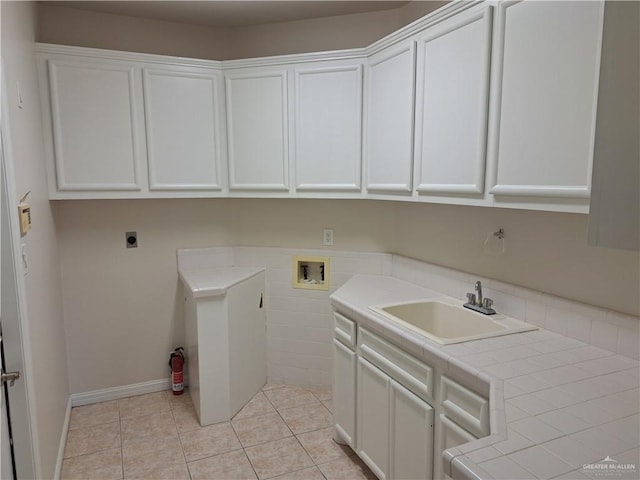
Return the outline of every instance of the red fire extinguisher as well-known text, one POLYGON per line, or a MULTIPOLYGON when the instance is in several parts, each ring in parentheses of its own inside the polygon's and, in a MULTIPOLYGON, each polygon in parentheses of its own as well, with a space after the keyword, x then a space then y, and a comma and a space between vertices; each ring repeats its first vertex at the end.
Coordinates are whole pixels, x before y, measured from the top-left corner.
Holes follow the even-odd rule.
POLYGON ((182 395, 184 391, 183 374, 183 369, 185 361, 184 354, 183 355, 184 349, 181 347, 177 347, 174 351, 170 352, 170 357, 169 364, 171 372, 171 379, 173 395, 182 395))

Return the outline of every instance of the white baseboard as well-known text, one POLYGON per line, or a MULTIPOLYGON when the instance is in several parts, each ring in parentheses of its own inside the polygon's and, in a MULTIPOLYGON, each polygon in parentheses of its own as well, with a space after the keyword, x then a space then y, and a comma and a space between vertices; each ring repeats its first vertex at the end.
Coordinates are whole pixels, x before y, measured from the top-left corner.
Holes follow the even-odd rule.
POLYGON ((62 469, 67 436, 69 428, 72 405, 72 401, 71 397, 69 397, 66 409, 66 412, 62 430, 59 443, 59 447, 54 475, 54 480, 59 480, 61 476, 62 469))
POLYGON ((70 400, 73 407, 129 397, 144 394, 168 390, 171 388, 169 378, 152 381, 104 389, 81 393, 72 394, 70 400))

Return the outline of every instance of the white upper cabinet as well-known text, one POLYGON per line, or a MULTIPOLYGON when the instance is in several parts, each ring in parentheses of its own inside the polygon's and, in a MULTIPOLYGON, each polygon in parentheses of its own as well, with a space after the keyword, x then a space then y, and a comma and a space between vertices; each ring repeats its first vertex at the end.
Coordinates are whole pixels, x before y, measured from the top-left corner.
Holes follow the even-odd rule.
POLYGON ((523 1, 502 3, 499 8, 492 90, 492 117, 489 152, 491 171, 489 178, 490 193, 496 196, 496 201, 508 201, 510 197, 540 197, 541 202, 545 201, 544 197, 564 199, 584 199, 585 206, 590 193, 603 18, 603 3, 588 1, 523 1))
POLYGON ((219 116, 221 99, 221 74, 207 69, 150 67, 143 69, 149 184, 150 190, 221 190, 221 120, 219 116))
MULTIPOLYGON (((453 2, 363 49, 291 55, 220 62, 42 44, 38 48, 50 198, 257 197, 370 198, 588 213, 591 193, 604 5, 598 1, 490 1, 482 2, 453 2)), ((615 178, 624 167, 607 165, 606 178, 615 178)), ((602 120, 598 128, 602 137, 608 123, 602 120)), ((595 184, 604 182, 601 164, 595 184)), ((595 197, 604 197, 596 186, 595 197)))
POLYGON ((295 152, 296 190, 359 191, 361 187, 362 87, 362 65, 337 61, 324 64, 302 65, 295 68, 295 152))
POLYGON ((226 85, 229 173, 230 190, 260 190, 289 191, 288 90, 288 75, 286 69, 268 69, 254 68, 235 73, 225 73, 226 85))
POLYGON ((492 6, 463 13, 427 30, 417 41, 416 150, 416 174, 415 189, 422 194, 474 194, 481 197, 484 188, 491 44, 492 6))
POLYGON ((415 42, 411 41, 398 46, 394 46, 372 56, 369 60, 366 73, 366 124, 365 128, 366 146, 366 185, 367 191, 379 193, 391 192, 396 193, 409 193, 412 189, 414 110, 415 46, 415 42))
POLYGON ((44 66, 42 74, 48 77, 47 88, 43 88, 44 101, 49 102, 50 110, 44 109, 48 128, 46 137, 50 187, 52 191, 141 191, 146 180, 141 173, 144 160, 144 128, 140 72, 133 63, 87 58, 59 58, 53 57, 44 66))

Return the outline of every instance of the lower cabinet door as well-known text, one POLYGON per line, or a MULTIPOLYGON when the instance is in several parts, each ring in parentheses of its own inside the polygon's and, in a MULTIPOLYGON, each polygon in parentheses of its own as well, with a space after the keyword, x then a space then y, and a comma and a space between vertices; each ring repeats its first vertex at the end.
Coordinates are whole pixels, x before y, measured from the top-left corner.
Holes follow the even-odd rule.
POLYGON ((436 443, 434 463, 434 479, 444 478, 447 474, 442 461, 442 452, 447 449, 475 440, 477 438, 455 423, 442 413, 439 417, 439 424, 436 430, 436 443))
POLYGON ((393 380, 391 380, 390 451, 389 478, 396 480, 433 479, 433 423, 434 415, 433 408, 423 400, 393 380))
POLYGON ((355 448, 355 435, 356 381, 356 354, 347 347, 338 341, 334 339, 333 366, 333 404, 334 426, 338 435, 340 440, 355 448))
POLYGON ((356 451, 360 457, 380 480, 389 479, 389 432, 390 396, 390 377, 363 358, 358 357, 357 378, 357 418, 356 451))

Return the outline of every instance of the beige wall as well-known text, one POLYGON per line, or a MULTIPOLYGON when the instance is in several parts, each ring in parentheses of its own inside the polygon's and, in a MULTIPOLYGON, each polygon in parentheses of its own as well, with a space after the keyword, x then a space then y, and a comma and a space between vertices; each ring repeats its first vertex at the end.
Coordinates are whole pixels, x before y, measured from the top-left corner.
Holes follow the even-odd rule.
POLYGON ((231 29, 230 54, 229 58, 243 58, 333 50, 344 48, 364 47, 396 30, 399 26, 398 9, 383 11, 297 21, 244 27, 231 29))
POLYGON ((428 204, 398 204, 396 208, 396 227, 395 252, 407 256, 590 304, 636 315, 640 313, 640 255, 636 252, 591 247, 587 245, 587 215, 428 204), (487 255, 482 252, 486 236, 500 228, 505 228, 506 252, 500 256, 487 255))
POLYGON ((59 44, 220 60, 364 47, 447 3, 440 1, 416 1, 397 9, 375 12, 235 28, 218 28, 100 13, 42 3, 38 6, 39 18, 38 41, 59 44))
POLYGON ((227 59, 228 43, 228 33, 226 29, 108 14, 58 6, 47 4, 38 4, 38 41, 48 43, 168 55, 217 60, 227 59))
POLYGON ((202 199, 198 200, 76 201, 53 201, 61 257, 71 391, 77 393, 165 378, 167 374, 167 353, 183 341, 182 301, 179 294, 175 249, 181 248, 234 245, 312 248, 322 248, 322 230, 327 227, 336 229, 334 249, 378 251, 391 251, 393 244, 393 204, 363 201, 202 199), (125 249, 125 231, 138 231, 139 248, 125 249))
POLYGON ((27 2, 2 2, 1 4, 1 50, 9 102, 9 118, 13 158, 15 166, 16 190, 19 196, 31 190, 28 200, 32 207, 33 228, 23 240, 28 252, 29 272, 25 279, 26 285, 27 320, 30 346, 34 391, 30 392, 36 407, 32 424, 39 448, 38 468, 42 478, 53 478, 69 391, 60 279, 59 261, 56 245, 56 235, 48 195, 44 165, 43 139, 35 58, 36 13, 34 4, 27 2), (19 80, 24 104, 21 110, 16 103, 16 84, 19 80))

